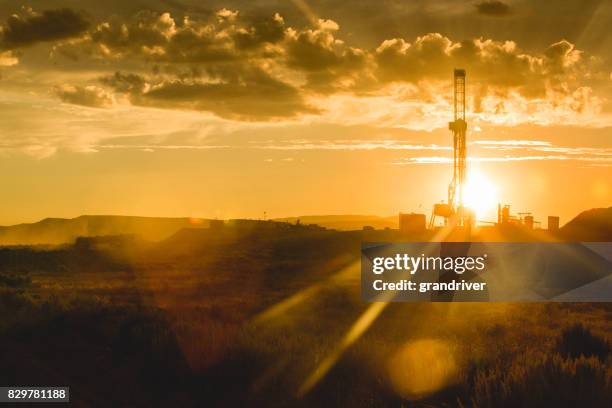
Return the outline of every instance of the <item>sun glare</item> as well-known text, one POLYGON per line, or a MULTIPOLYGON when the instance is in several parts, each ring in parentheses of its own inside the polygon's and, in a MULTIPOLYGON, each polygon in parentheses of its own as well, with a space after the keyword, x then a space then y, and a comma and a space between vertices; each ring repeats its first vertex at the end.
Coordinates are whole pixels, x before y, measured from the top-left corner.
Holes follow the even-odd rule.
POLYGON ((477 170, 471 170, 468 174, 468 176, 464 192, 464 204, 475 212, 478 219, 485 217, 494 215, 498 201, 497 190, 496 186, 481 172, 477 170))

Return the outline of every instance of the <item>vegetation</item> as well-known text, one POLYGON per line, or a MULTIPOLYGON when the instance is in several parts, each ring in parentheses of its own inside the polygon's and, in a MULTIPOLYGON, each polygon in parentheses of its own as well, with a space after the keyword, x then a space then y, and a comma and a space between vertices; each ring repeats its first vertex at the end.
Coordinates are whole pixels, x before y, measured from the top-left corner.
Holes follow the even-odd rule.
POLYGON ((271 227, 263 230, 239 225, 226 231, 186 230, 159 244, 149 244, 122 237, 89 240, 58 248, 21 247, 0 249, 0 358, 3 362, 0 380, 3 384, 71 385, 71 395, 76 406, 343 406, 366 407, 403 406, 511 407, 522 406, 605 406, 611 400, 610 304, 470 304, 390 303, 363 333, 343 348, 339 347, 370 306, 360 301, 358 252, 361 232, 337 232, 305 227, 271 227), (307 379, 332 355, 337 355, 333 365, 305 392, 299 393, 307 379))

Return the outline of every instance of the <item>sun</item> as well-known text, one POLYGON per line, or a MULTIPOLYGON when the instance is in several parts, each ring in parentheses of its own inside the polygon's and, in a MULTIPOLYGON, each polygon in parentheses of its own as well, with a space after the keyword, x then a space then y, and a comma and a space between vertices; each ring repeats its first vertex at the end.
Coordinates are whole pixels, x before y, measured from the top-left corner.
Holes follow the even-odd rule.
POLYGON ((474 211, 478 219, 485 217, 494 215, 495 213, 498 201, 497 188, 483 173, 476 169, 469 170, 466 184, 464 190, 464 205, 474 211))

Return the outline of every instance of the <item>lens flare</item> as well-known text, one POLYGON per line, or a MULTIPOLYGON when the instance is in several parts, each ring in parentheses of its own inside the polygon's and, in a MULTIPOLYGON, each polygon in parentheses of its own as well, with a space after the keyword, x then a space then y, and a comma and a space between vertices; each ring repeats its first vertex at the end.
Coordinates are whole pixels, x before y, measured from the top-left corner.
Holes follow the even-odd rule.
POLYGON ((457 382, 459 370, 450 344, 444 341, 436 339, 422 339, 407 344, 398 351, 388 362, 388 370, 389 378, 394 389, 401 397, 411 400, 421 399, 445 388, 457 382))

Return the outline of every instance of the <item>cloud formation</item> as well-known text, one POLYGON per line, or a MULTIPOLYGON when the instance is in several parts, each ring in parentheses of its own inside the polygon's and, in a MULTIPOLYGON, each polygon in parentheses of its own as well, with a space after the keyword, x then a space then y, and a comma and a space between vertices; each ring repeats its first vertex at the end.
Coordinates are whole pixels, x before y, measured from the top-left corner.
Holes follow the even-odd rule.
POLYGON ((89 23, 82 14, 67 8, 48 10, 39 13, 35 12, 30 8, 23 8, 21 14, 12 14, 0 28, 0 48, 7 49, 13 49, 28 46, 40 42, 60 40, 78 36, 85 32, 89 28, 89 23))
POLYGON ((306 77, 307 81, 306 86, 319 92, 331 92, 354 87, 364 78, 368 75, 369 54, 365 50, 349 46, 335 36, 339 29, 339 25, 331 20, 318 20, 314 28, 300 31, 289 29, 285 46, 286 63, 289 68, 302 72, 306 77))
MULTIPOLYGON (((311 18, 307 27, 290 26, 279 13, 242 15, 239 11, 224 8, 215 12, 176 16, 168 12, 140 11, 130 17, 118 16, 96 22, 89 27, 81 15, 67 9, 36 13, 30 10, 18 17, 11 17, 2 30, 3 43, 14 47, 54 39, 52 56, 59 62, 64 55, 98 73, 96 78, 88 77, 74 83, 71 92, 55 92, 63 101, 90 106, 108 106, 101 94, 87 91, 93 80, 106 89, 107 96, 139 106, 211 112, 220 117, 234 120, 265 121, 328 113, 334 97, 349 95, 366 110, 373 98, 383 98, 385 103, 419 102, 419 107, 410 111, 431 116, 432 111, 448 108, 449 86, 453 68, 460 67, 467 69, 470 89, 469 106, 475 114, 496 118, 514 116, 516 120, 546 116, 548 111, 556 111, 558 117, 570 113, 578 115, 597 112, 605 105, 605 97, 594 91, 597 81, 609 80, 609 72, 600 66, 600 59, 576 48, 573 43, 562 39, 539 51, 523 49, 516 41, 501 41, 483 37, 459 40, 436 32, 425 33, 415 38, 390 38, 373 47, 354 46, 345 40, 340 26, 335 20, 311 18)), ((476 4, 480 13, 501 14, 507 5, 496 0, 476 4)), ((0 57, 0 65, 15 65, 16 55, 6 50, 0 57)), ((397 122, 389 114, 368 116, 386 116, 385 123, 397 122)))
POLYGON ((13 53, 13 52, 9 50, 9 51, 0 52, 0 67, 3 67, 17 65, 19 61, 17 57, 13 53))
POLYGON ((500 1, 496 0, 489 0, 487 1, 483 1, 475 5, 476 10, 480 14, 488 16, 494 16, 496 17, 509 15, 510 11, 510 6, 500 1))
POLYGON ((551 45, 542 54, 531 54, 524 51, 513 41, 498 41, 480 38, 455 42, 449 38, 438 33, 431 33, 417 38, 413 43, 398 38, 384 41, 376 50, 376 57, 380 79, 384 81, 396 81, 417 83, 424 80, 443 80, 448 78, 453 68, 458 66, 466 68, 472 78, 477 78, 478 82, 502 91, 514 89, 526 97, 544 97, 548 86, 559 87, 576 81, 578 76, 583 70, 588 69, 580 51, 576 50, 574 45, 564 40, 551 45))
POLYGON ((91 85, 87 86, 62 85, 55 89, 55 93, 62 101, 66 103, 85 106, 87 107, 102 108, 110 107, 113 103, 113 96, 103 88, 91 85))
POLYGON ((307 104, 298 89, 273 77, 261 69, 255 68, 238 69, 231 65, 226 72, 222 69, 213 71, 205 78, 191 76, 179 77, 156 76, 148 77, 135 74, 117 72, 113 75, 101 78, 100 82, 112 88, 115 92, 125 95, 133 105, 214 112, 218 117, 240 120, 265 120, 292 117, 298 114, 317 113, 316 109, 307 104))

